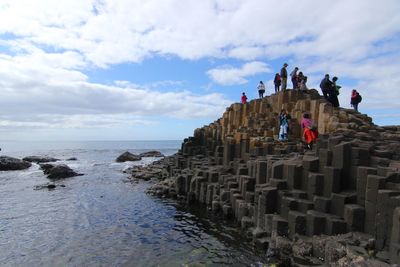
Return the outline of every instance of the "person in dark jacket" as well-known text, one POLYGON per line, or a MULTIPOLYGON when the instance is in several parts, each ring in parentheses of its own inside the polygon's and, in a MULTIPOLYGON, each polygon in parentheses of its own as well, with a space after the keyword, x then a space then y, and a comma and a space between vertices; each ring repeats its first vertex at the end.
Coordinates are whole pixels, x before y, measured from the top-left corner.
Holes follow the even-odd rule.
POLYGON ((288 76, 286 68, 289 65, 286 63, 285 62, 282 68, 281 67, 280 75, 282 83, 282 91, 286 90, 287 86, 287 78, 288 76))
POLYGON ((332 78, 332 88, 329 94, 328 100, 332 105, 334 107, 339 107, 339 102, 338 97, 339 91, 338 86, 339 88, 341 87, 337 85, 336 82, 339 79, 336 76, 332 78))
POLYGON ((281 77, 278 72, 277 74, 276 72, 274 80, 275 89, 275 93, 279 92, 280 91, 281 81, 281 77))
POLYGON ((297 71, 300 69, 297 67, 295 67, 293 71, 290 73, 291 79, 293 86, 293 90, 299 89, 298 88, 298 78, 297 71))
POLYGON ((329 95, 332 93, 333 85, 332 81, 330 81, 329 76, 329 74, 326 74, 323 80, 321 81, 320 86, 321 89, 324 97, 326 99, 329 101, 329 95))

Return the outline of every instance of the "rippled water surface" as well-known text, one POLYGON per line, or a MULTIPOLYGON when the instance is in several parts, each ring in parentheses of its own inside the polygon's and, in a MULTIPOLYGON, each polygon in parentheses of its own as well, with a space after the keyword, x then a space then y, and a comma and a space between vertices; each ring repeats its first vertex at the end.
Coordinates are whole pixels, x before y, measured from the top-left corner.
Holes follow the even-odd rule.
POLYGON ((149 158, 137 163, 114 163, 115 158, 126 150, 137 153, 150 149, 156 149, 168 155, 175 153, 180 145, 179 141, 165 142, 112 142, 20 144, 16 143, 2 144, 2 155, 22 157, 32 155, 46 155, 59 158, 73 169, 86 175, 70 178, 55 183, 60 186, 53 190, 34 190, 35 186, 46 184, 48 180, 36 164, 25 171, 0 172, 0 266, 185 266, 185 264, 200 263, 212 266, 229 265, 244 266, 257 265, 263 260, 234 228, 221 223, 217 220, 206 218, 204 209, 188 211, 171 201, 157 199, 149 196, 144 193, 148 183, 131 184, 121 170, 133 164, 146 164, 154 160, 149 158), (77 157, 78 161, 64 161, 70 157, 77 157))

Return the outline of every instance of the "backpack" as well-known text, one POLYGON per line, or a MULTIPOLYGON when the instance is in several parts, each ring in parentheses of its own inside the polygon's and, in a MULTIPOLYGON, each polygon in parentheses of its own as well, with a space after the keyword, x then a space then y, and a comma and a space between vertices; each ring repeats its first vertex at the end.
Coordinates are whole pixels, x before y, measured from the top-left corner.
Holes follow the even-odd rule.
POLYGON ((358 104, 359 103, 362 101, 362 98, 360 94, 357 94, 356 100, 358 104))
POLYGON ((318 128, 317 124, 314 122, 309 126, 307 128, 312 131, 316 131, 318 128))

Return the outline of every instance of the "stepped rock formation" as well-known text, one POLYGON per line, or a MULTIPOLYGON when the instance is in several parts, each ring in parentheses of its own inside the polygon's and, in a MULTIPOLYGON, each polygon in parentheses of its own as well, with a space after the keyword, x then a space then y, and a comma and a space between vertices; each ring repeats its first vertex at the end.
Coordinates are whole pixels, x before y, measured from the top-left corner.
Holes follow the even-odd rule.
MULTIPOLYGON (((311 255, 325 259, 326 264, 340 259, 329 256, 332 248, 324 245, 317 250, 316 236, 325 235, 329 236, 354 232, 363 232, 369 238, 374 238, 370 250, 389 250, 391 263, 400 263, 400 126, 380 127, 373 124, 370 117, 348 109, 334 108, 314 90, 303 91, 287 90, 262 99, 253 100, 246 104, 232 104, 220 119, 209 125, 195 130, 194 136, 184 140, 181 150, 174 156, 165 160, 168 178, 149 190, 154 194, 185 199, 190 203, 204 203, 214 211, 236 219, 243 229, 250 229, 256 241, 266 248, 276 246, 283 239, 294 243, 298 237, 311 238, 311 255), (301 139, 300 121, 304 112, 308 112, 317 123, 320 136, 312 151, 304 151, 301 139), (289 142, 276 142, 278 132, 278 113, 284 108, 291 116, 289 142)), ((292 253, 296 251, 294 245, 292 253)))

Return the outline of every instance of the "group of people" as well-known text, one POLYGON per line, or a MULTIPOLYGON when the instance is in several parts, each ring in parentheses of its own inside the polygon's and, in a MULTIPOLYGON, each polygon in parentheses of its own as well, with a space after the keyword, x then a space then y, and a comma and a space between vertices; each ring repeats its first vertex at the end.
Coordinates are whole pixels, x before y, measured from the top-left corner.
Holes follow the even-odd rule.
MULTIPOLYGON (((331 81, 329 74, 326 74, 320 84, 323 96, 335 107, 339 107, 338 94, 339 96, 341 86, 337 84, 338 77, 334 76, 331 81)), ((311 118, 309 113, 304 113, 300 124, 303 131, 303 139, 305 143, 305 149, 311 149, 318 136, 318 131, 316 126, 311 118)), ((279 134, 278 138, 280 141, 284 141, 288 140, 289 124, 291 117, 283 108, 279 115, 279 134)), ((288 64, 284 63, 280 73, 276 73, 274 79, 275 93, 287 89, 287 81, 288 75, 287 70, 288 64)), ((307 82, 307 76, 304 76, 302 72, 298 72, 300 68, 296 67, 290 74, 291 80, 293 84, 293 89, 298 90, 304 90, 308 89, 306 84, 307 82)), ((355 109, 353 110, 358 111, 358 105, 362 99, 361 95, 354 89, 352 91, 350 104, 355 109)), ((259 98, 263 98, 266 88, 262 80, 260 81, 257 87, 259 95, 259 98)), ((246 104, 248 99, 244 91, 241 97, 241 103, 246 104)))
MULTIPOLYGON (((291 73, 290 72, 290 77, 293 85, 293 89, 298 90, 306 90, 308 89, 306 84, 308 78, 301 71, 300 72, 298 67, 295 67, 291 73)), ((286 90, 287 88, 287 82, 288 74, 287 70, 288 64, 284 63, 282 69, 281 67, 280 73, 276 73, 275 76, 274 80, 275 88, 275 92, 279 92, 280 91, 280 87, 282 84, 282 90, 286 90)))
MULTIPOLYGON (((311 150, 313 145, 315 142, 318 136, 318 131, 316 126, 311 118, 309 113, 304 113, 300 124, 303 131, 303 139, 305 143, 305 149, 309 149, 311 150)), ((281 141, 288 141, 289 121, 291 118, 289 114, 287 114, 286 110, 282 109, 279 115, 279 134, 278 139, 281 141)))
MULTIPOLYGON (((332 82, 329 78, 329 74, 326 74, 324 78, 322 80, 320 84, 320 87, 322 91, 324 98, 328 100, 332 105, 334 107, 339 107, 339 103, 338 96, 340 94, 340 90, 341 86, 337 84, 337 82, 338 78, 336 76, 332 78, 332 82)), ((361 95, 356 91, 358 90, 353 89, 352 91, 350 103, 352 107, 353 107, 355 111, 358 111, 358 105, 361 101, 362 99, 361 95)))

